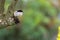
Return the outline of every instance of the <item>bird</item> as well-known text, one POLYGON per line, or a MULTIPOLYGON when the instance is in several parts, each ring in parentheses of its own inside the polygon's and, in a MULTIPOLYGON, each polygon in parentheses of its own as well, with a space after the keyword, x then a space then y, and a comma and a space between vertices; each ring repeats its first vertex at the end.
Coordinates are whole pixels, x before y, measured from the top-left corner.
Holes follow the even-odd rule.
POLYGON ((21 18, 23 14, 23 11, 22 10, 18 10, 14 12, 13 17, 15 24, 17 24, 21 22, 21 18))

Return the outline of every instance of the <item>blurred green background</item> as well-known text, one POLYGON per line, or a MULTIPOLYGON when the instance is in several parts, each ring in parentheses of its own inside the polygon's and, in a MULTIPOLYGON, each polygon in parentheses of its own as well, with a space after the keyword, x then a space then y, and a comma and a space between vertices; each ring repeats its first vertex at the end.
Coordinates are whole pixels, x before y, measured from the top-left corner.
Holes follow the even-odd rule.
MULTIPOLYGON (((54 6, 56 4, 52 5, 52 2, 50 2, 50 0, 18 0, 18 2, 17 2, 16 6, 14 8, 15 11, 19 9, 22 9, 24 14, 23 16, 23 22, 22 21, 21 32, 19 33, 20 37, 18 37, 19 40, 55 40, 56 39, 56 35, 57 35, 57 28, 59 25, 60 24, 60 12, 59 12, 59 7, 57 8, 56 6, 54 6)), ((1 30, 0 32, 2 34, 1 37, 3 38, 3 32, 4 32, 4 38, 6 37, 6 38, 9 38, 5 40, 10 40, 10 39, 13 40, 13 37, 10 37, 15 34, 15 31, 14 31, 15 27, 14 26, 16 26, 16 25, 13 25, 13 23, 12 22, 10 24, 12 24, 11 27, 9 27, 10 28, 10 31, 7 30, 6 32, 6 28, 0 28, 1 30), (6 33, 8 33, 6 34, 6 33), (8 35, 6 36, 6 35, 8 35), (3 30, 3 31, 2 30, 3 30), (2 32, 1 32, 2 31, 2 32)), ((9 5, 11 4, 12 0, 7 0, 5 1, 5 5, 4 8, 5 8, 5 14, 8 9, 9 5)), ((9 15, 11 15, 8 13, 9 15)), ((2 38, 1 40, 3 40, 2 38)), ((7 19, 8 20, 8 19, 7 19)), ((4 25, 5 26, 5 25, 4 25)), ((2 26, 1 26, 2 27, 2 26)))

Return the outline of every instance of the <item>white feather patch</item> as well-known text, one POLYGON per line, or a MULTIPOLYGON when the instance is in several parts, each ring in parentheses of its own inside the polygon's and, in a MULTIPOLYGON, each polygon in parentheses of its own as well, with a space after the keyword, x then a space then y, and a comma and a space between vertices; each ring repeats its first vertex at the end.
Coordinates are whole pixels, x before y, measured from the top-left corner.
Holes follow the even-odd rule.
POLYGON ((23 12, 19 12, 15 11, 14 14, 14 16, 22 16, 23 14, 23 12))

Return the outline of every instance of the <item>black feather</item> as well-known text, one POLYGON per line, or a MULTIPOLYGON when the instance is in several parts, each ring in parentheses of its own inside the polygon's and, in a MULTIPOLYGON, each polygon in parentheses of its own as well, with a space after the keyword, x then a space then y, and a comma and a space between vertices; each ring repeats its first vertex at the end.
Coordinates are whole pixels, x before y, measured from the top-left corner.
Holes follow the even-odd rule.
POLYGON ((21 10, 17 10, 17 12, 24 12, 21 10))
POLYGON ((13 16, 15 24, 16 24, 20 23, 19 19, 17 17, 13 16))

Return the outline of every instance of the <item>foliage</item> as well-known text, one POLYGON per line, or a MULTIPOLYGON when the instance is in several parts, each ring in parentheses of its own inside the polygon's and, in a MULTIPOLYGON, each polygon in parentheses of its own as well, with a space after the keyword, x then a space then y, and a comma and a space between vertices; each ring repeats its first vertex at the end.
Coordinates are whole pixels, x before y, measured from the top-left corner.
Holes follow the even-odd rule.
MULTIPOLYGON (((56 30, 55 28, 57 27, 55 26, 56 23, 54 23, 53 27, 52 27, 52 32, 51 29, 49 30, 44 25, 41 24, 44 23, 48 25, 51 22, 51 17, 53 17, 54 20, 56 20, 57 11, 56 8, 48 0, 23 0, 23 1, 21 1, 21 2, 23 2, 23 4, 20 4, 18 3, 16 4, 16 6, 14 7, 16 11, 17 9, 22 9, 24 11, 24 15, 23 15, 23 22, 22 22, 21 31, 20 34, 19 34, 21 37, 20 38, 21 40, 48 40, 49 39, 50 35, 47 34, 51 33, 51 36, 55 29, 56 30), (19 5, 22 5, 23 6, 23 8, 19 6, 19 5), (17 4, 18 4, 18 5, 17 4), (19 7, 18 6, 19 6, 19 7), (55 18, 55 19, 54 18, 55 18), (51 31, 51 32, 50 31, 51 31)), ((6 3, 5 3, 5 14, 9 7, 11 0, 6 0, 6 3)), ((10 30, 10 32, 9 31, 7 31, 10 36, 14 32, 15 33, 15 31, 14 31, 15 29, 14 28, 15 26, 14 26, 15 24, 9 22, 10 24, 12 24, 11 27, 12 29, 14 29, 14 30, 10 30), (12 33, 11 31, 13 31, 12 33), (13 28, 12 27, 13 27, 13 28), (9 34, 10 33, 10 34, 9 34)), ((9 15, 13 15, 8 13, 9 15, 8 16, 10 17, 9 15)), ((1 28, 4 31, 3 28, 1 28)), ((11 9, 10 12, 12 9, 11 9)), ((7 35, 7 34, 4 34, 7 35)), ((51 26, 50 27, 51 28, 51 26)), ((4 33, 6 33, 4 32, 4 33)), ((20 1, 19 1, 20 2, 20 1)), ((14 12, 14 11, 13 11, 14 12)), ((8 19, 7 19, 8 20, 8 19)), ((4 26, 4 25, 3 25, 4 26)), ((6 30, 6 29, 5 29, 6 30)))
MULTIPOLYGON (((26 5, 26 8, 24 9, 24 20, 23 20, 23 28, 22 30, 24 35, 28 37, 30 37, 31 36, 34 39, 36 37, 36 40, 47 40, 48 39, 48 36, 47 35, 48 35, 48 30, 45 28, 45 26, 41 25, 41 22, 43 22, 43 23, 48 24, 51 22, 50 17, 56 17, 57 14, 57 11, 56 8, 52 4, 51 5, 49 1, 46 0, 32 0, 27 2, 27 4, 25 4, 26 5), (44 33, 47 37, 44 39, 44 33), (42 37, 42 39, 39 39, 40 38, 42 37), (39 28, 39 31, 38 28, 39 28), (41 37, 38 36, 41 36, 41 37), (29 36, 29 35, 31 35, 29 36), (47 15, 47 16, 46 16, 47 15), (46 34, 47 34, 47 35, 46 34), (42 36, 41 36, 42 35, 42 36), (42 37, 43 36, 43 37, 42 37), (37 39, 38 38, 38 39, 37 39)), ((53 30, 52 31, 53 32, 53 30)), ((55 19, 54 19, 55 20, 55 19)))

